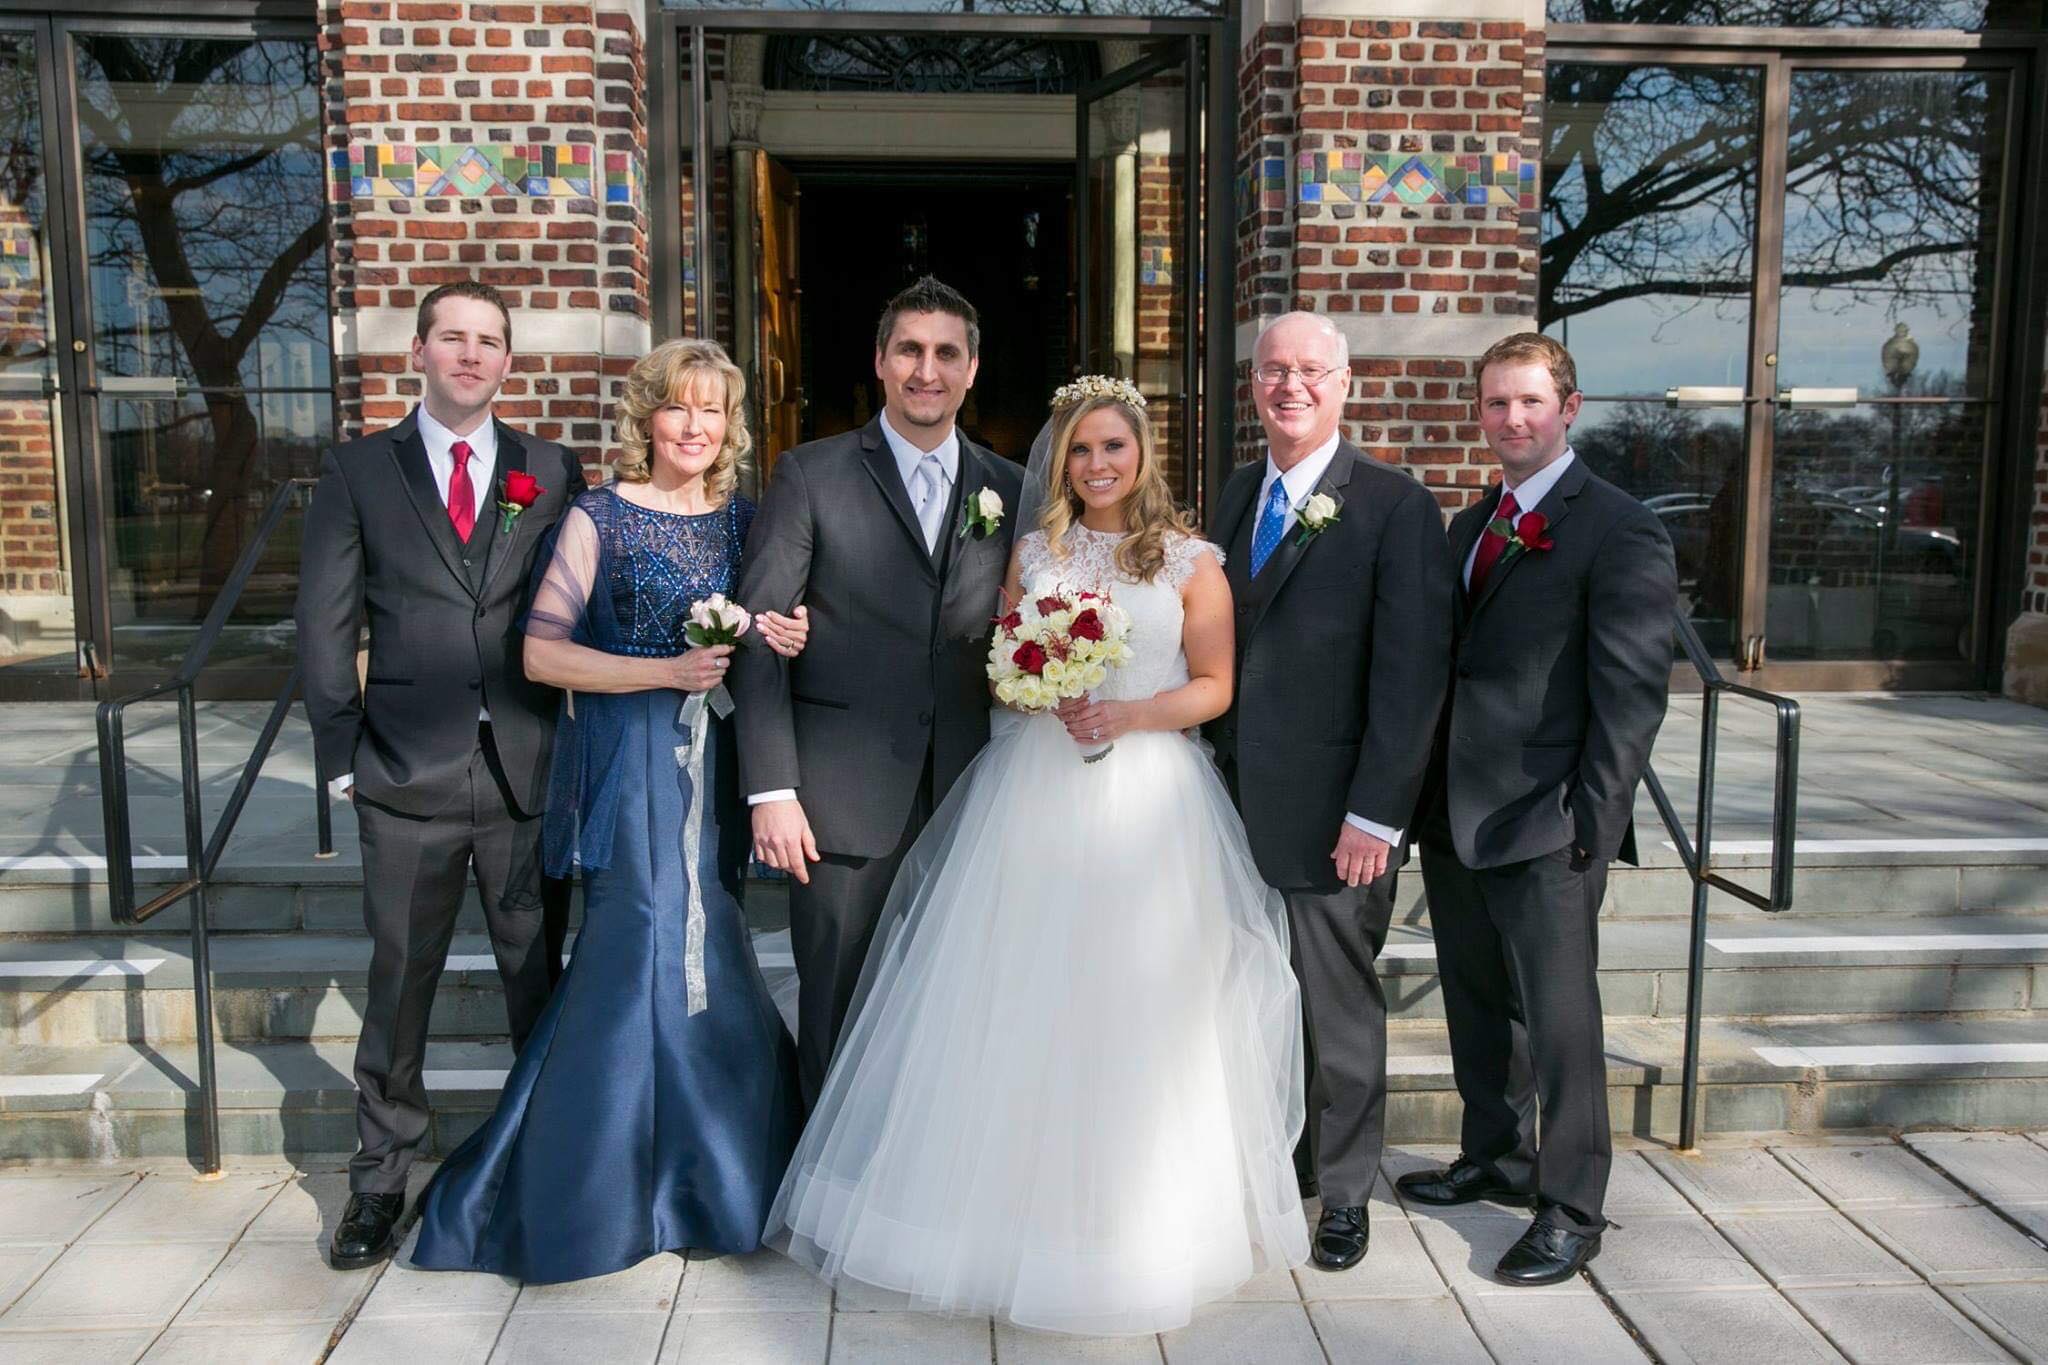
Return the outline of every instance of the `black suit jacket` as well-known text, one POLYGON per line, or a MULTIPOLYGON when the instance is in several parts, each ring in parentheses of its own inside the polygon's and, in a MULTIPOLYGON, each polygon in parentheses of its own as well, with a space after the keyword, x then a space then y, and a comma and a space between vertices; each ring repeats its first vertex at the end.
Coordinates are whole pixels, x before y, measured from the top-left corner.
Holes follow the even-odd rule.
POLYGON ((781 457, 749 536, 738 598, 750 611, 808 608, 810 632, 806 649, 793 661, 760 649, 738 651, 732 671, 743 791, 796 789, 821 851, 861 857, 886 855, 898 845, 930 755, 934 800, 940 799, 989 737, 986 648, 1010 553, 1022 470, 962 436, 953 502, 936 555, 929 552, 879 417, 860 430, 804 444, 781 457), (1006 511, 998 530, 985 538, 964 530, 960 509, 986 487, 997 490, 1006 511))
POLYGON ((467 545, 457 538, 437 489, 414 415, 394 427, 329 450, 305 521, 296 620, 307 710, 313 728, 318 776, 323 782, 352 771, 359 795, 410 815, 435 815, 462 795, 476 742, 479 707, 490 711, 494 741, 514 803, 524 812, 538 815, 544 804, 558 693, 525 678, 522 623, 536 551, 566 506, 586 486, 576 459, 563 448, 496 423, 497 455, 491 488, 482 491, 480 513, 467 545), (505 533, 496 506, 506 473, 530 472, 546 491, 505 533), (359 688, 356 661, 359 623, 369 624, 368 681, 359 688))
POLYGON ((1453 580, 1437 502, 1417 481, 1341 441, 1317 489, 1339 501, 1338 520, 1302 544, 1299 528, 1288 534, 1258 577, 1251 577, 1249 552, 1264 461, 1242 466, 1225 482, 1210 533, 1223 548, 1235 604, 1236 676, 1232 707, 1206 729, 1238 799, 1256 862, 1268 883, 1283 889, 1333 890, 1339 883, 1331 856, 1346 812, 1389 826, 1408 827, 1419 796, 1444 693, 1450 647, 1453 580))
MULTIPOLYGON (((1677 592, 1673 549, 1659 519, 1639 501, 1589 471, 1576 457, 1535 511, 1546 516, 1553 549, 1521 553, 1496 563, 1475 601, 1461 591, 1451 699, 1432 771, 1431 839, 1448 837, 1461 863, 1473 868, 1498 867, 1575 846, 1597 859, 1635 861, 1634 795, 1666 708, 1677 592)), ((1500 503, 1498 483, 1480 503, 1457 514, 1447 532, 1458 573, 1500 503)))

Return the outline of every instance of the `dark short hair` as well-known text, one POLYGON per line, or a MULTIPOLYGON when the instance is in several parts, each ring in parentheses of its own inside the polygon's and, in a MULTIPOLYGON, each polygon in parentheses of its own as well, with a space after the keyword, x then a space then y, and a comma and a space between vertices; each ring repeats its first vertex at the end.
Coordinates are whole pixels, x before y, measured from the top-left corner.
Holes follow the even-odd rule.
POLYGON ((508 306, 500 292, 490 285, 475 281, 461 281, 436 287, 424 297, 419 304, 416 322, 416 337, 421 340, 426 339, 433 325, 435 311, 440 302, 451 297, 472 299, 490 304, 498 310, 504 323, 504 340, 508 351, 511 345, 512 329, 508 306))
POLYGON ((1540 364, 1545 366, 1553 379, 1560 402, 1578 391, 1575 362, 1567 349, 1555 339, 1537 332, 1523 332, 1511 335, 1491 345, 1479 359, 1474 374, 1475 385, 1482 381, 1486 368, 1493 364, 1540 364))
POLYGON ((970 359, 978 356, 980 336, 978 315, 974 307, 957 291, 932 276, 927 275, 920 278, 896 294, 884 308, 877 327, 876 348, 877 353, 886 351, 896 323, 904 313, 944 313, 959 318, 965 325, 970 359))

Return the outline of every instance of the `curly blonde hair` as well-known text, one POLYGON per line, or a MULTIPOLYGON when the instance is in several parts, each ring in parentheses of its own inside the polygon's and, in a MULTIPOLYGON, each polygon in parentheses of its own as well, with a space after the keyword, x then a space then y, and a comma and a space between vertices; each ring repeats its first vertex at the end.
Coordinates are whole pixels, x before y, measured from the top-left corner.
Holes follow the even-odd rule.
POLYGON ((636 362, 626 378, 615 408, 615 424, 621 451, 613 463, 617 480, 627 483, 645 482, 651 479, 650 423, 654 413, 712 379, 720 383, 727 424, 724 439, 715 461, 703 476, 707 495, 721 505, 737 489, 742 464, 752 445, 745 412, 745 378, 718 343, 697 339, 675 339, 656 347, 636 362))
POLYGON ((1165 565, 1168 533, 1194 536, 1193 526, 1174 500, 1158 458, 1154 434, 1143 409, 1113 395, 1099 394, 1078 401, 1059 413, 1052 446, 1057 455, 1047 463, 1047 485, 1039 520, 1055 559, 1065 558, 1067 551, 1063 538, 1085 509, 1067 479, 1068 452, 1080 423, 1093 413, 1107 409, 1115 411, 1131 429, 1139 447, 1139 465, 1133 489, 1122 505, 1127 534, 1113 553, 1119 571, 1132 580, 1150 583, 1165 565))

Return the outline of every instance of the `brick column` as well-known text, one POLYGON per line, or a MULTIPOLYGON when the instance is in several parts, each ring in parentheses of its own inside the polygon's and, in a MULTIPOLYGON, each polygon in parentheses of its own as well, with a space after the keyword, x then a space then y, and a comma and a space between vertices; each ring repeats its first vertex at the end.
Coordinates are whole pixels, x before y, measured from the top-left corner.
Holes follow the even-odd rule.
MULTIPOLYGON (((1536 167, 1540 158, 1541 7, 1518 0, 1301 0, 1297 15, 1266 10, 1262 26, 1248 20, 1242 76, 1246 115, 1242 134, 1238 363, 1245 372, 1259 321, 1289 307, 1320 311, 1343 329, 1350 341, 1354 377, 1344 434, 1379 459, 1412 468, 1451 510, 1477 497, 1495 468, 1475 422, 1471 363, 1494 339, 1534 326, 1538 227, 1536 167)), ((1258 453, 1256 426, 1242 425, 1241 458, 1258 453)))
POLYGON ((603 459, 611 441, 610 404, 620 377, 650 345, 645 165, 644 64, 638 5, 621 0, 586 3, 496 4, 454 0, 340 0, 325 7, 321 40, 328 80, 335 346, 344 437, 388 425, 402 417, 420 392, 407 360, 418 300, 436 285, 473 278, 500 288, 513 306, 514 371, 495 407, 504 420, 575 449, 589 467, 603 459))

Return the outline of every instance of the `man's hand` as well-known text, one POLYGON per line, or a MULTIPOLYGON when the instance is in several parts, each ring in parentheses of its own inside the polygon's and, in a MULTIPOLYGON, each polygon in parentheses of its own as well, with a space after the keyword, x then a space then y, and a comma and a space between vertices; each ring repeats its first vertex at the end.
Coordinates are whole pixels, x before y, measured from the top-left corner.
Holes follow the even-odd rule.
POLYGON ((354 784, 350 784, 344 789, 342 794, 345 800, 353 804, 356 789, 354 784))
POLYGON ((820 858, 811 828, 799 800, 786 799, 759 803, 751 808, 754 858, 769 867, 788 872, 805 885, 809 880, 807 864, 820 858))
POLYGON ((1339 838, 1332 855, 1338 875, 1348 886, 1355 887, 1377 880, 1387 869, 1392 845, 1346 822, 1342 825, 1339 838))

